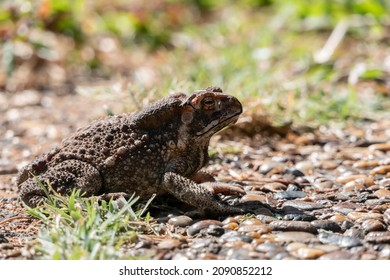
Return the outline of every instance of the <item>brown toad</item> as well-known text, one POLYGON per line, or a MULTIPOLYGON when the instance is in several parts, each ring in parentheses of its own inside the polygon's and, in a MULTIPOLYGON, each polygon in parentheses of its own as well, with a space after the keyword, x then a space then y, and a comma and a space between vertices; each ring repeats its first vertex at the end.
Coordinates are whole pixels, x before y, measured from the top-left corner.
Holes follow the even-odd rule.
POLYGON ((36 206, 43 201, 45 194, 37 182, 50 183, 54 190, 60 193, 69 194, 73 188, 79 188, 87 196, 122 192, 130 194, 135 193, 142 198, 149 198, 153 195, 171 194, 184 203, 194 206, 201 212, 208 211, 215 213, 239 213, 242 209, 227 205, 217 200, 213 195, 217 193, 243 193, 241 188, 223 183, 211 182, 197 183, 199 177, 205 177, 200 170, 208 161, 208 147, 211 136, 226 126, 236 121, 242 112, 242 105, 235 97, 223 94, 221 89, 213 87, 196 91, 190 96, 180 93, 165 98, 151 105, 138 113, 107 117, 91 123, 63 141, 61 146, 35 160, 22 170, 17 179, 21 200, 29 206, 36 206))

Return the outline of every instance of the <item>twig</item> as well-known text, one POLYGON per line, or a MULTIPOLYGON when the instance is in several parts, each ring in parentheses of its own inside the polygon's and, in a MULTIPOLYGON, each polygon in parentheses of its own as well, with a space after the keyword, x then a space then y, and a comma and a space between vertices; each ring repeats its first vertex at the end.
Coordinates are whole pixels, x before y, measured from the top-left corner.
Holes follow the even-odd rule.
POLYGON ((13 216, 13 217, 6 219, 5 219, 1 221, 0 220, 0 225, 2 225, 15 220, 22 219, 28 219, 28 217, 18 216, 13 216))
POLYGON ((344 37, 349 27, 349 23, 347 20, 343 20, 341 21, 340 21, 332 32, 322 49, 319 51, 314 55, 314 59, 316 63, 324 63, 328 61, 333 54, 335 50, 340 43, 344 37))

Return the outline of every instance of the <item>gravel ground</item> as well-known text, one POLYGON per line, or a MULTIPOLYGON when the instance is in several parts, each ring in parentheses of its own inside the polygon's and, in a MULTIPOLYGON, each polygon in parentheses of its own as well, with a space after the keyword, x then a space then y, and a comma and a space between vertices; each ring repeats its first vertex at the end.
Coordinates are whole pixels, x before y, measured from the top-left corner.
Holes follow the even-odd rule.
MULTIPOLYGON (((216 136, 211 145, 213 156, 207 170, 216 176, 217 180, 242 184, 247 194, 242 197, 221 197, 228 203, 241 204, 251 214, 217 219, 193 219, 180 212, 154 214, 155 222, 159 224, 161 236, 140 236, 137 242, 125 248, 128 255, 142 256, 149 255, 156 259, 390 259, 390 120, 385 119, 349 125, 342 129, 335 126, 331 128, 324 126, 315 131, 300 133, 289 132, 285 137, 237 136, 233 137, 216 136)), ((5 118, 0 119, 0 259, 22 258, 23 248, 35 235, 39 226, 38 221, 28 217, 18 203, 14 180, 15 174, 20 167, 42 152, 47 150, 76 128, 104 113, 100 104, 118 104, 111 97, 97 98, 82 95, 66 96, 45 95, 32 91, 11 95, 0 95, 0 112, 4 112, 5 118)), ((112 107, 115 113, 131 100, 129 96, 122 96, 120 106, 112 107)), ((247 121, 238 123, 238 127, 252 125, 247 121)))

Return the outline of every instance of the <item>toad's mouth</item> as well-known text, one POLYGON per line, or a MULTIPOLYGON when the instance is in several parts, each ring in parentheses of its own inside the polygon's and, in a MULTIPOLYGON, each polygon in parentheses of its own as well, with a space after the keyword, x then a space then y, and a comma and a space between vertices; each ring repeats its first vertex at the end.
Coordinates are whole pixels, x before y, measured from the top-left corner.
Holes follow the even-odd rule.
POLYGON ((235 123, 238 119, 241 112, 238 113, 229 117, 221 121, 219 120, 215 120, 213 121, 203 129, 195 134, 198 136, 203 136, 207 134, 213 134, 217 132, 227 126, 235 123))

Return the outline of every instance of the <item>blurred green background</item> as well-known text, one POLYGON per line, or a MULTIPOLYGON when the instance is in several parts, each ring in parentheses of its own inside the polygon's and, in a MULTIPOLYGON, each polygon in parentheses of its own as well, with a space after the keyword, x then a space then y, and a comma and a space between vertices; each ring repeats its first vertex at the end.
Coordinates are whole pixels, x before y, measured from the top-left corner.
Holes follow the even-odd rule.
POLYGON ((157 98, 177 89, 189 91, 211 85, 217 85, 245 101, 247 110, 256 113, 265 111, 274 118, 286 122, 322 124, 334 120, 340 121, 381 117, 389 110, 390 66, 390 0, 339 0, 335 1, 317 0, 220 0, 158 0, 154 1, 112 0, 2 0, 0 15, 1 64, 0 77, 1 91, 12 93, 27 89, 50 90, 70 85, 74 89, 79 85, 119 79, 126 82, 128 89, 137 92, 153 92, 157 98))

